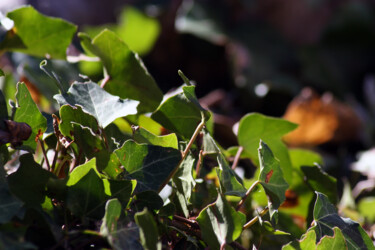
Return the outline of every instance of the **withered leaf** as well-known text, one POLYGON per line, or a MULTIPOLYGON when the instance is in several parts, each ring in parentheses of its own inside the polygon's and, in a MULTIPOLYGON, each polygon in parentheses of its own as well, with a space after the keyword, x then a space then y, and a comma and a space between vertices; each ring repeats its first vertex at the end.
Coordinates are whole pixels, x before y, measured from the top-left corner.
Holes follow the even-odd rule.
POLYGON ((5 129, 0 129, 0 145, 2 144, 11 143, 11 146, 14 147, 21 146, 23 142, 29 138, 32 132, 31 128, 28 124, 21 122, 17 122, 10 120, 3 120, 4 126, 5 124, 5 129))

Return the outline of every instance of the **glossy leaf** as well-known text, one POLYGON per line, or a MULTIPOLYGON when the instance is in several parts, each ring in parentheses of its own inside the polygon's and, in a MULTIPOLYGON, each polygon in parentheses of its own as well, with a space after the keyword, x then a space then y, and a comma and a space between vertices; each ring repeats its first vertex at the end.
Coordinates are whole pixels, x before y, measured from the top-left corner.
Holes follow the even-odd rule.
POLYGON ((59 18, 48 17, 41 14, 32 7, 30 6, 25 6, 8 13, 7 17, 14 21, 14 28, 7 32, 12 35, 8 38, 16 36, 20 45, 16 46, 5 39, 0 45, 2 49, 21 52, 35 56, 44 57, 49 57, 59 59, 66 59, 66 51, 72 40, 73 36, 76 31, 76 26, 59 18))
POLYGON ((159 235, 156 223, 151 213, 146 209, 145 209, 141 212, 136 213, 134 217, 136 223, 139 227, 140 231, 140 239, 143 246, 146 249, 152 250, 161 249, 161 244, 158 240, 158 235, 159 235))
POLYGON ((230 243, 235 240, 241 235, 242 231, 242 227, 246 221, 246 216, 240 212, 238 212, 228 203, 223 195, 219 194, 219 195, 215 203, 211 204, 202 210, 197 218, 201 231, 203 239, 207 242, 209 247, 212 249, 218 249, 222 246, 230 243))
POLYGON ((280 205, 284 202, 285 198, 285 193, 289 186, 285 180, 283 174, 279 161, 275 158, 270 148, 262 141, 260 141, 259 154, 260 167, 260 171, 259 180, 265 191, 268 198, 268 202, 270 213, 271 221, 274 217, 276 212, 280 205))
POLYGON ((70 104, 72 106, 80 105, 84 111, 94 116, 102 127, 105 127, 115 120, 116 118, 123 117, 128 115, 137 113, 137 108, 138 102, 133 100, 121 100, 118 96, 114 96, 108 93, 95 83, 91 82, 81 83, 76 81, 69 89, 67 93, 55 95, 54 97, 61 106, 66 104, 70 104))
POLYGON ((107 238, 112 247, 117 245, 117 223, 120 217, 122 209, 121 204, 117 199, 112 199, 107 201, 105 208, 105 216, 104 214, 102 225, 101 223, 100 233, 107 238))
POLYGON ((44 202, 46 194, 46 187, 47 183, 50 178, 56 178, 53 174, 45 170, 38 164, 34 160, 32 154, 25 154, 20 157, 20 166, 17 171, 8 176, 8 182, 10 190, 15 195, 27 205, 30 206, 37 207, 44 202))
POLYGON ((182 89, 178 91, 171 96, 167 95, 163 101, 151 117, 156 121, 166 128, 182 136, 186 139, 190 139, 194 132, 197 126, 201 121, 202 117, 201 112, 204 112, 206 122, 210 118, 210 113, 201 107, 195 95, 195 86, 182 86, 182 89))
POLYGON ((32 129, 32 133, 28 140, 23 143, 26 147, 30 148, 34 151, 36 149, 36 145, 39 137, 46 131, 47 125, 47 121, 45 117, 41 113, 32 98, 29 91, 24 83, 17 83, 17 91, 16 95, 17 103, 17 109, 14 117, 14 121, 19 122, 23 122, 29 125, 32 129))
POLYGON ((128 179, 137 179, 137 184, 136 191, 138 192, 148 190, 158 191, 162 184, 169 179, 172 172, 177 167, 181 157, 180 151, 172 148, 166 148, 158 146, 142 144, 138 144, 131 140, 127 140, 121 148, 115 151, 115 153, 123 166, 124 166, 125 170, 123 174, 123 178, 128 179))
POLYGON ((230 195, 242 197, 244 196, 247 190, 244 187, 240 179, 227 163, 223 155, 219 154, 217 157, 218 165, 219 163, 219 168, 216 169, 217 175, 219 179, 221 188, 223 193, 226 195, 230 195))
POLYGON ((345 238, 346 243, 349 249, 374 249, 373 243, 367 234, 359 224, 347 218, 343 218, 338 215, 335 208, 329 201, 327 197, 323 193, 316 192, 317 196, 313 214, 314 218, 314 222, 316 226, 314 227, 317 237, 317 242, 326 235, 331 236, 333 235, 333 228, 338 227, 342 232, 345 238))
POLYGON ((124 99, 127 98, 140 101, 138 109, 141 112, 149 112, 154 110, 159 104, 162 99, 162 93, 152 77, 144 66, 140 58, 130 50, 126 44, 114 33, 108 30, 104 30, 92 40, 86 35, 81 33, 79 35, 82 45, 84 48, 100 58, 106 71, 110 78, 110 79, 105 86, 105 90, 112 94, 124 99))
POLYGON ((276 158, 280 161, 280 165, 284 173, 284 177, 288 183, 292 183, 293 180, 291 168, 291 164, 287 148, 281 140, 282 136, 295 129, 297 125, 282 119, 269 117, 256 113, 252 113, 245 116, 240 120, 238 132, 238 137, 239 145, 244 147, 245 152, 255 164, 259 166, 259 162, 257 152, 258 145, 260 140, 264 141, 272 151, 276 158))
POLYGON ((65 136, 72 136, 74 129, 74 127, 72 123, 76 123, 90 128, 94 131, 98 131, 98 123, 95 118, 95 117, 88 113, 83 110, 81 106, 77 106, 63 105, 60 109, 59 111, 60 115, 60 119, 61 121, 59 125, 60 132, 65 136))
POLYGON ((176 135, 174 134, 170 134, 162 136, 158 136, 153 134, 147 130, 141 127, 134 127, 133 130, 133 136, 134 140, 140 143, 152 144, 153 145, 165 147, 170 147, 176 149, 178 149, 178 140, 176 135))

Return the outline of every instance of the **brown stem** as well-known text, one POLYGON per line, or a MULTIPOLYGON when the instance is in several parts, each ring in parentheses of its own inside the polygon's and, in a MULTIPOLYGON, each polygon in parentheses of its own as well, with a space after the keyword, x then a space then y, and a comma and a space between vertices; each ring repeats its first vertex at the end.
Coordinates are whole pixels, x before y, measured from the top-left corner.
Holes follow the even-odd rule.
POLYGON ((178 221, 184 222, 184 223, 188 224, 193 227, 199 229, 199 227, 198 223, 194 220, 188 219, 181 216, 175 215, 174 214, 173 218, 178 221))
POLYGON ((52 164, 52 171, 54 171, 58 156, 60 149, 60 143, 61 142, 57 141, 56 150, 55 148, 55 153, 52 164))
POLYGON ((238 150, 235 157, 231 168, 234 170, 237 166, 240 159, 241 153, 242 153, 244 148, 241 146, 238 148, 238 150))
POLYGON ((247 191, 244 197, 242 197, 242 198, 238 204, 236 210, 238 211, 241 207, 249 195, 255 187, 256 185, 260 183, 259 180, 255 182, 251 185, 251 186, 247 191))
POLYGON ((243 226, 243 230, 244 230, 251 227, 254 224, 259 220, 259 216, 261 217, 265 215, 268 212, 269 208, 267 207, 263 209, 259 214, 259 215, 255 217, 243 226))
POLYGON ((203 150, 200 150, 199 155, 198 161, 196 167, 196 177, 198 178, 200 174, 201 167, 202 161, 203 150))
POLYGON ((236 249, 245 250, 247 249, 244 247, 239 243, 235 241, 234 241, 229 244, 229 245, 234 248, 236 249))
POLYGON ((48 171, 52 170, 51 169, 46 153, 45 146, 44 148, 44 143, 39 137, 38 141, 39 140, 42 150, 43 154, 44 157, 46 162, 48 171))

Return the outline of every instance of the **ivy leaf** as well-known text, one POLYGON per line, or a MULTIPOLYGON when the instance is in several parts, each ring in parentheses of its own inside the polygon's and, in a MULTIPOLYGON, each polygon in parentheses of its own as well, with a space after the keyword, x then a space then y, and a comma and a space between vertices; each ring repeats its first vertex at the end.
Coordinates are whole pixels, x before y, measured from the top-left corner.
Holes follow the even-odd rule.
POLYGON ((334 234, 333 236, 324 236, 317 245, 317 250, 336 249, 348 249, 344 236, 341 231, 338 227, 335 227, 333 228, 334 234))
POLYGON ((165 97, 166 98, 152 115, 151 118, 159 123, 166 128, 182 136, 186 139, 190 139, 194 132, 198 124, 201 122, 202 118, 201 112, 203 111, 206 121, 210 118, 210 113, 201 107, 195 95, 195 86, 182 86, 181 90, 177 91, 178 92, 169 98, 167 94, 165 97))
POLYGON ((87 127, 91 128, 94 131, 98 131, 98 123, 94 116, 84 111, 81 106, 77 106, 63 105, 59 110, 61 122, 60 121, 59 128, 60 132, 65 136, 72 136, 72 132, 74 131, 74 127, 73 123, 76 123, 81 125, 87 127))
POLYGON ((61 106, 66 104, 70 104, 72 106, 80 105, 83 110, 94 116, 102 127, 105 127, 118 118, 137 113, 136 108, 139 102, 132 100, 123 100, 116 96, 114 96, 108 93, 95 83, 91 82, 79 83, 81 82, 74 82, 67 92, 68 93, 55 95, 54 97, 61 106))
POLYGON ((328 196, 329 200, 333 203, 337 203, 337 188, 336 179, 325 172, 323 171, 319 165, 314 165, 316 166, 301 166, 301 169, 305 176, 305 180, 310 186, 313 190, 323 193, 328 196))
POLYGON ((20 157, 20 165, 17 171, 8 176, 8 182, 10 190, 12 193, 29 206, 37 207, 44 202, 46 194, 46 184, 50 178, 56 178, 53 174, 45 170, 38 164, 34 160, 32 154, 25 154, 20 157))
POLYGON ((138 144, 131 140, 127 140, 121 148, 115 151, 115 153, 125 169, 123 178, 128 179, 137 179, 137 184, 136 191, 139 192, 149 190, 158 191, 159 189, 165 181, 169 180, 171 174, 178 164, 181 159, 180 151, 172 148, 166 148, 158 146, 142 144, 138 144))
POLYGON ((227 163, 223 155, 220 153, 217 157, 218 165, 219 163, 219 168, 216 169, 220 184, 222 190, 225 195, 230 195, 242 197, 244 196, 247 190, 245 189, 243 185, 240 181, 240 179, 227 163))
POLYGON ((118 241, 117 236, 117 223, 120 217, 122 209, 121 204, 117 199, 112 199, 107 201, 105 208, 105 216, 104 214, 102 225, 101 223, 100 233, 107 238, 111 246, 115 246, 119 243, 115 242, 118 241))
POLYGON ((136 180, 113 180, 109 179, 110 190, 111 192, 111 197, 117 198, 118 202, 119 201, 123 208, 127 207, 130 200, 132 194, 135 189, 136 185, 136 180))
POLYGON ((334 227, 338 227, 342 232, 345 238, 346 243, 349 249, 375 249, 371 240, 367 234, 359 224, 355 222, 348 218, 343 218, 338 215, 334 206, 329 202, 328 197, 321 193, 316 192, 317 197, 314 208, 313 214, 315 226, 314 229, 316 233, 317 237, 317 241, 322 240, 320 239, 326 235, 331 236, 334 234, 333 229, 334 227))
POLYGON ((71 178, 79 179, 75 184, 71 185, 74 182, 67 183, 68 188, 67 193, 66 203, 71 212, 77 216, 84 217, 89 217, 98 219, 103 217, 104 211, 104 205, 107 197, 104 191, 104 186, 103 182, 100 178, 97 173, 94 169, 90 168, 88 172, 82 178, 80 172, 79 176, 75 177, 79 172, 71 173, 71 178))
POLYGON ((158 210, 162 208, 163 204, 163 199, 156 192, 149 190, 137 193, 133 199, 133 203, 135 207, 135 210, 138 211, 143 210, 145 207, 150 210, 158 210))
POLYGON ((279 161, 275 158, 270 148, 262 141, 260 141, 260 146, 258 150, 259 154, 260 167, 260 171, 259 180, 265 191, 268 198, 268 202, 270 213, 271 220, 273 219, 277 210, 282 203, 285 199, 285 192, 289 186, 285 180, 283 176, 283 172, 281 169, 279 161))
POLYGON ((141 212, 136 213, 134 217, 136 223, 139 227, 140 231, 140 236, 141 242, 144 248, 147 249, 152 250, 161 249, 161 242, 158 241, 158 235, 159 235, 156 223, 151 213, 146 208, 141 212))
POLYGON ((21 52, 35 56, 62 59, 66 59, 66 51, 72 40, 73 36, 76 31, 76 26, 59 18, 48 17, 41 14, 32 7, 30 6, 25 6, 10 12, 6 16, 14 21, 14 27, 8 31, 7 38, 0 44, 0 48, 2 49, 21 52), (17 39, 16 47, 15 45, 7 39, 17 39))
POLYGON ((165 147, 170 147, 176 149, 178 149, 178 140, 176 135, 174 133, 162 136, 158 136, 153 134, 147 130, 141 127, 133 127, 133 136, 134 140, 140 143, 152 144, 153 145, 165 147))
POLYGON ((265 141, 269 146, 276 158, 280 160, 280 165, 283 171, 285 179, 289 183, 293 183, 292 169, 287 147, 284 144, 281 140, 282 136, 295 129, 298 125, 282 119, 269 117, 256 113, 252 113, 245 116, 240 120, 238 132, 238 137, 239 145, 244 147, 245 152, 253 162, 254 164, 259 166, 259 162, 257 152, 258 145, 260 140, 265 141))
POLYGON ((297 240, 293 241, 282 247, 282 250, 301 250, 299 249, 308 250, 316 250, 316 235, 315 231, 310 229, 311 230, 308 230, 306 234, 304 234, 301 238, 301 240, 297 240))
POLYGON ((23 143, 27 148, 31 148, 32 151, 35 151, 38 138, 46 131, 47 127, 47 121, 45 117, 41 113, 32 98, 29 91, 24 83, 17 83, 17 91, 16 95, 17 103, 17 109, 14 117, 14 121, 19 122, 23 122, 27 124, 31 127, 32 131, 31 135, 28 140, 23 143))
POLYGON ((108 30, 104 30, 92 40, 85 34, 81 33, 78 35, 81 39, 81 43, 84 49, 92 53, 100 58, 106 71, 110 78, 110 79, 103 88, 110 93, 118 96, 123 99, 128 98, 140 101, 138 109, 141 112, 149 112, 154 110, 159 104, 162 99, 162 93, 156 83, 143 64, 143 63, 137 54, 133 53, 123 41, 113 32, 108 30))
POLYGON ((242 228, 246 221, 246 216, 240 212, 238 212, 228 203, 223 195, 219 194, 217 199, 215 203, 211 204, 202 210, 197 218, 197 220, 201 229, 202 237, 208 244, 211 249, 218 249, 222 246, 230 243, 237 239, 242 233, 242 228))

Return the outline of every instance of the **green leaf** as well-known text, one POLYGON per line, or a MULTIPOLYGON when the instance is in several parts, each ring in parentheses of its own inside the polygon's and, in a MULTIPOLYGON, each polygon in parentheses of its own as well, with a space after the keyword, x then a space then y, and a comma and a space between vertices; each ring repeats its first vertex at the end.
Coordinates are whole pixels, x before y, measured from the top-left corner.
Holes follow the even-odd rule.
POLYGON ((149 190, 137 193, 133 199, 136 210, 137 211, 143 210, 145 207, 150 210, 158 210, 162 208, 163 204, 163 199, 156 192, 149 190))
POLYGON ((23 83, 17 83, 17 91, 16 95, 17 103, 17 109, 14 117, 14 121, 27 123, 32 129, 32 133, 28 140, 26 140, 23 144, 29 147, 34 151, 35 151, 38 137, 43 134, 46 130, 47 126, 47 122, 46 118, 42 115, 37 106, 34 102, 25 84, 23 83))
POLYGON ((374 223, 375 221, 375 212, 374 214, 375 208, 375 197, 366 197, 362 199, 361 199, 358 204, 358 209, 359 213, 367 219, 370 223, 374 223))
POLYGON ((309 230, 307 233, 302 236, 301 240, 297 240, 293 241, 282 247, 282 250, 294 250, 292 249, 299 250, 316 250, 316 234, 314 230, 309 230))
POLYGON ((69 175, 68 182, 67 180, 66 186, 72 186, 76 184, 79 181, 86 175, 87 175, 90 170, 93 169, 99 176, 99 172, 97 172, 96 165, 96 159, 94 158, 85 163, 73 169, 73 170, 69 175))
POLYGON ((195 95, 195 86, 182 86, 182 89, 178 91, 171 96, 166 95, 163 101, 151 117, 156 121, 166 128, 182 136, 186 139, 190 139, 194 132, 197 126, 202 120, 202 116, 201 112, 203 111, 206 121, 210 118, 210 113, 201 107, 195 95))
POLYGON ((117 198, 121 205, 125 208, 127 207, 130 200, 132 194, 136 186, 137 181, 133 180, 108 180, 110 185, 111 197, 117 198))
POLYGON ((5 76, 4 72, 1 68, 0 70, 0 77, 1 77, 5 76))
POLYGON ((139 102, 132 100, 123 100, 116 96, 114 96, 108 93, 95 83, 91 82, 79 83, 81 82, 74 82, 67 92, 68 93, 55 95, 54 97, 61 106, 66 104, 70 104, 72 106, 80 105, 84 111, 94 116, 102 127, 105 127, 115 120, 117 118, 126 116, 132 114, 136 114, 137 112, 136 108, 139 102))
POLYGON ((287 148, 281 140, 282 136, 295 129, 298 125, 282 119, 269 117, 256 113, 252 113, 245 116, 240 120, 238 134, 239 145, 244 147, 244 152, 248 155, 255 165, 259 165, 257 150, 260 140, 265 141, 272 151, 276 158, 280 161, 280 165, 284 173, 284 177, 288 183, 293 183, 292 168, 287 148))
POLYGON ((170 134, 162 136, 158 136, 153 134, 147 130, 141 127, 133 127, 133 136, 134 140, 140 143, 152 144, 153 145, 165 147, 170 147, 176 149, 178 149, 178 140, 176 135, 174 134, 170 134))
POLYGON ((12 193, 29 206, 37 207, 44 202, 46 194, 46 184, 50 178, 56 178, 53 174, 45 170, 38 164, 34 160, 32 154, 25 154, 20 157, 20 165, 17 171, 8 176, 8 182, 10 190, 12 193))
POLYGON ((285 192, 289 186, 285 180, 283 174, 279 161, 275 158, 270 148, 262 141, 260 141, 259 154, 260 167, 260 171, 259 180, 265 191, 268 198, 268 202, 270 213, 271 220, 273 220, 276 212, 280 205, 284 202, 285 198, 285 192))
POLYGON ((122 209, 121 204, 117 199, 112 199, 107 201, 105 208, 105 214, 103 218, 103 221, 101 225, 100 232, 103 236, 107 237, 109 242, 111 246, 115 246, 117 245, 116 241, 118 240, 117 237, 117 223, 120 217, 122 209))
POLYGON ((20 48, 20 46, 15 46, 6 39, 0 44, 0 48, 2 49, 21 52, 35 56, 60 59, 66 59, 66 51, 72 40, 73 36, 76 31, 76 26, 59 18, 48 17, 39 13, 32 6, 25 6, 8 13, 7 17, 14 21, 14 28, 8 31, 8 32, 22 41, 17 42, 22 44, 24 48, 20 48))
POLYGON ((179 168, 173 177, 173 183, 176 188, 176 194, 178 201, 182 211, 187 219, 189 216, 189 211, 188 206, 190 202, 192 191, 196 183, 193 176, 193 168, 196 162, 195 158, 192 154, 188 154, 184 161, 180 164, 179 168))
POLYGON ((153 250, 160 249, 161 249, 161 244, 158 240, 158 235, 159 235, 156 223, 151 213, 145 208, 142 212, 139 212, 134 215, 135 221, 138 226, 140 230, 140 237, 142 245, 145 249, 153 250))
POLYGON ((59 111, 60 115, 60 119, 61 121, 59 125, 60 132, 65 136, 72 136, 72 132, 74 131, 74 127, 72 123, 73 122, 90 128, 94 131, 98 131, 98 123, 94 116, 91 115, 83 110, 81 106, 77 106, 63 105, 60 109, 59 111))
POLYGON ((78 36, 80 37, 82 45, 85 49, 94 54, 100 58, 106 71, 110 78, 110 79, 103 88, 110 93, 118 96, 123 99, 128 98, 141 101, 137 111, 144 112, 149 112, 154 110, 159 104, 162 99, 162 93, 154 80, 147 70, 139 57, 131 51, 125 43, 114 33, 108 30, 104 30, 92 40, 86 35, 81 32, 78 36))
POLYGON ((7 119, 8 119, 8 114, 6 101, 5 96, 4 96, 2 91, 0 89, 0 120, 7 119))
POLYGON ((317 166, 302 166, 301 169, 304 173, 306 182, 309 184, 313 191, 314 190, 323 193, 323 194, 327 195, 330 201, 335 204, 337 201, 337 186, 336 179, 328 174, 322 170, 322 169, 319 165, 317 166))
POLYGON ((104 186, 103 182, 100 178, 95 170, 91 168, 83 177, 79 178, 81 174, 76 178, 73 179, 79 179, 76 183, 72 185, 68 182, 67 186, 68 186, 66 203, 71 212, 77 216, 84 217, 89 217, 97 219, 102 218, 104 213, 104 205, 107 197, 104 191, 104 186))
POLYGON ((148 190, 158 191, 164 182, 169 180, 171 174, 178 164, 181 159, 181 152, 172 148, 166 148, 158 146, 142 144, 138 144, 131 140, 127 140, 121 148, 115 151, 115 153, 125 169, 123 176, 126 179, 137 179, 137 184, 136 191, 138 192, 148 190))
POLYGON ((216 142, 207 129, 204 129, 202 130, 203 134, 203 152, 206 154, 216 154, 220 153, 220 150, 216 142))
POLYGON ((226 195, 230 195, 242 197, 244 196, 247 190, 244 187, 240 179, 227 163, 223 155, 220 153, 217 157, 218 165, 219 163, 219 168, 216 169, 217 175, 219 179, 221 188, 223 193, 226 195))
POLYGON ((242 232, 242 228, 246 221, 246 216, 240 212, 238 212, 228 203, 223 195, 219 194, 217 199, 215 203, 211 204, 202 210, 197 218, 197 220, 201 229, 202 236, 205 241, 211 249, 218 249, 225 244, 229 244, 235 240, 240 236, 242 232))
POLYGON ((322 250, 341 249, 347 249, 347 245, 346 244, 345 239, 340 229, 336 227, 333 228, 334 234, 333 236, 324 236, 317 245, 317 250, 322 250))
POLYGON ((375 248, 371 240, 367 234, 359 224, 347 218, 343 218, 338 215, 334 206, 329 202, 328 197, 321 193, 316 192, 317 196, 313 214, 315 226, 314 229, 316 233, 317 237, 317 242, 326 235, 331 236, 334 234, 333 229, 334 227, 338 227, 342 232, 345 238, 346 243, 349 249, 375 249, 375 248))

